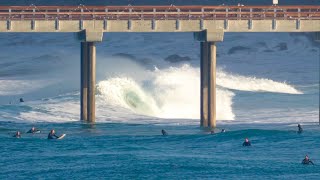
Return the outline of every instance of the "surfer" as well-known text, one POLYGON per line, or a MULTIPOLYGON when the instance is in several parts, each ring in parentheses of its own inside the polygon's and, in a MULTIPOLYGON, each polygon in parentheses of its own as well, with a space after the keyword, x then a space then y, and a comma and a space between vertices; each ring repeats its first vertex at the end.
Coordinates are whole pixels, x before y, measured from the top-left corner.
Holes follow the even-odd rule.
POLYGON ((225 133, 226 131, 227 130, 223 129, 222 128, 221 133, 225 133))
POLYGON ((167 136, 169 134, 163 129, 162 128, 161 132, 163 136, 167 136))
POLYGON ((55 130, 53 128, 48 135, 48 139, 57 139, 60 137, 55 134, 55 130))
POLYGON ((23 98, 20 98, 19 100, 20 102, 24 102, 23 98))
POLYGON ((248 139, 247 137, 243 143, 243 146, 251 146, 251 143, 248 139))
POLYGON ((307 154, 303 160, 302 159, 302 164, 307 165, 311 165, 309 164, 314 165, 314 164, 309 158, 307 154))
POLYGON ((13 137, 17 138, 21 138, 21 134, 20 131, 17 131, 15 135, 13 137))
POLYGON ((40 133, 40 130, 39 130, 34 127, 33 127, 26 133, 32 133, 32 134, 36 133, 40 133))
POLYGON ((304 131, 303 130, 300 124, 298 124, 298 134, 300 134, 304 131))

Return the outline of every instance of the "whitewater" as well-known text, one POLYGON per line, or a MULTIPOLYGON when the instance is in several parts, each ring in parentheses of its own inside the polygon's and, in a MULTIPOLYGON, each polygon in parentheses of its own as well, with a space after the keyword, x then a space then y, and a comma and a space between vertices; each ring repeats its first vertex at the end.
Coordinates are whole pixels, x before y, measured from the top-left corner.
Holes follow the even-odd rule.
MULTIPOLYGON (((106 36, 103 42, 97 44, 97 122, 127 122, 131 123, 144 122, 191 124, 199 124, 200 100, 199 43, 193 40, 190 33, 173 34, 167 33, 157 33, 151 34, 141 33, 125 34, 116 32, 114 36, 106 36), (164 60, 171 55, 185 56, 189 57, 190 61, 182 61, 172 62, 164 60)), ((226 34, 224 42, 218 44, 217 95, 217 119, 223 122, 296 122, 301 121, 316 122, 319 115, 317 98, 319 87, 319 69, 316 68, 319 63, 319 45, 313 43, 307 33, 295 35, 286 33, 254 34, 240 34, 226 34), (283 113, 283 117, 279 117, 279 113, 283 113)), ((7 49, 1 54, 0 73, 0 119, 7 121, 30 122, 58 122, 79 121, 79 43, 67 34, 38 36, 21 34, 17 34, 1 37, 2 46, 7 49), (17 103, 20 97, 25 97, 26 103, 17 103), (31 46, 25 46, 26 41, 31 42, 31 46)))

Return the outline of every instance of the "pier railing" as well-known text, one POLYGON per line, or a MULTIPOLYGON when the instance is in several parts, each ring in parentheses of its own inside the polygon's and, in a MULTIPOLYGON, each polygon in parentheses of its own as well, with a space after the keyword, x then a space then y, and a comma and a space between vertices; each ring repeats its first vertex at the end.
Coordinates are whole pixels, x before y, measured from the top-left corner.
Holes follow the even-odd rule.
POLYGON ((86 6, 82 5, 78 6, 35 6, 0 6, 0 20, 56 20, 54 19, 63 20, 105 20, 103 19, 112 20, 195 20, 199 19, 208 20, 256 20, 264 20, 268 19, 283 20, 309 19, 311 20, 320 19, 320 6, 173 6, 175 5, 167 6, 86 6))

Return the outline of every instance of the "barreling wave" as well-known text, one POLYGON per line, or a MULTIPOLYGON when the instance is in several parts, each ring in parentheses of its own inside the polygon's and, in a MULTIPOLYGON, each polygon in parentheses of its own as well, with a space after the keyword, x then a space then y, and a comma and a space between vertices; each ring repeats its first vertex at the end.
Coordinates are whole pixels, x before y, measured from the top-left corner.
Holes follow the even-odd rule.
MULTIPOLYGON (((116 104, 131 110, 135 113, 162 118, 185 118, 198 119, 200 115, 200 78, 199 69, 186 65, 179 67, 172 67, 160 70, 156 68, 150 73, 150 77, 142 82, 140 82, 128 77, 115 77, 109 78, 98 83, 97 88, 100 95, 108 104, 116 104)), ((228 89, 247 91, 260 91, 280 93, 299 94, 303 93, 291 86, 285 83, 276 82, 268 79, 261 79, 230 74, 218 69, 217 76, 217 83, 220 87, 217 88, 217 119, 222 120, 232 120, 236 117, 232 110, 233 98, 236 95, 228 89)))

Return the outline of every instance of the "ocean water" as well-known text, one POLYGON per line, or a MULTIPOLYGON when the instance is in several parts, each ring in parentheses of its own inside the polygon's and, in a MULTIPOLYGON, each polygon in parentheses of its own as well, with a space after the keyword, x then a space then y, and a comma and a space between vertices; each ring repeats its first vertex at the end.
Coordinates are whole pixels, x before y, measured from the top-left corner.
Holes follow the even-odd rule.
MULTIPOLYGON (((97 113, 97 122, 94 126, 79 122, 80 78, 80 44, 72 33, 41 33, 37 34, 9 33, 0 35, 0 148, 0 179, 126 179, 303 179, 319 179, 320 171, 319 78, 320 44, 313 41, 312 34, 304 33, 226 33, 224 41, 217 44, 217 133, 223 128, 228 132, 213 134, 199 127, 200 95, 200 72, 199 68, 200 50, 199 43, 193 39, 192 33, 105 33, 103 42, 97 44, 97 113), (58 134, 67 134, 63 140, 47 140, 47 133, 54 128, 58 134), (304 166, 300 164, 307 153, 314 162, 315 166, 304 166), (34 125, 43 132, 32 135, 24 133, 34 125), (242 147, 242 142, 247 136, 252 142, 252 147, 242 147), (305 133, 296 134, 298 122, 302 124, 305 133), (11 136, 18 130, 22 132, 22 139, 16 139, 11 136), (169 136, 161 136, 161 129, 168 131, 169 136), (19 103, 21 96, 26 102, 19 103), (173 55, 177 58, 168 58, 173 55)), ((38 1, 24 1, 31 4, 38 1)))

